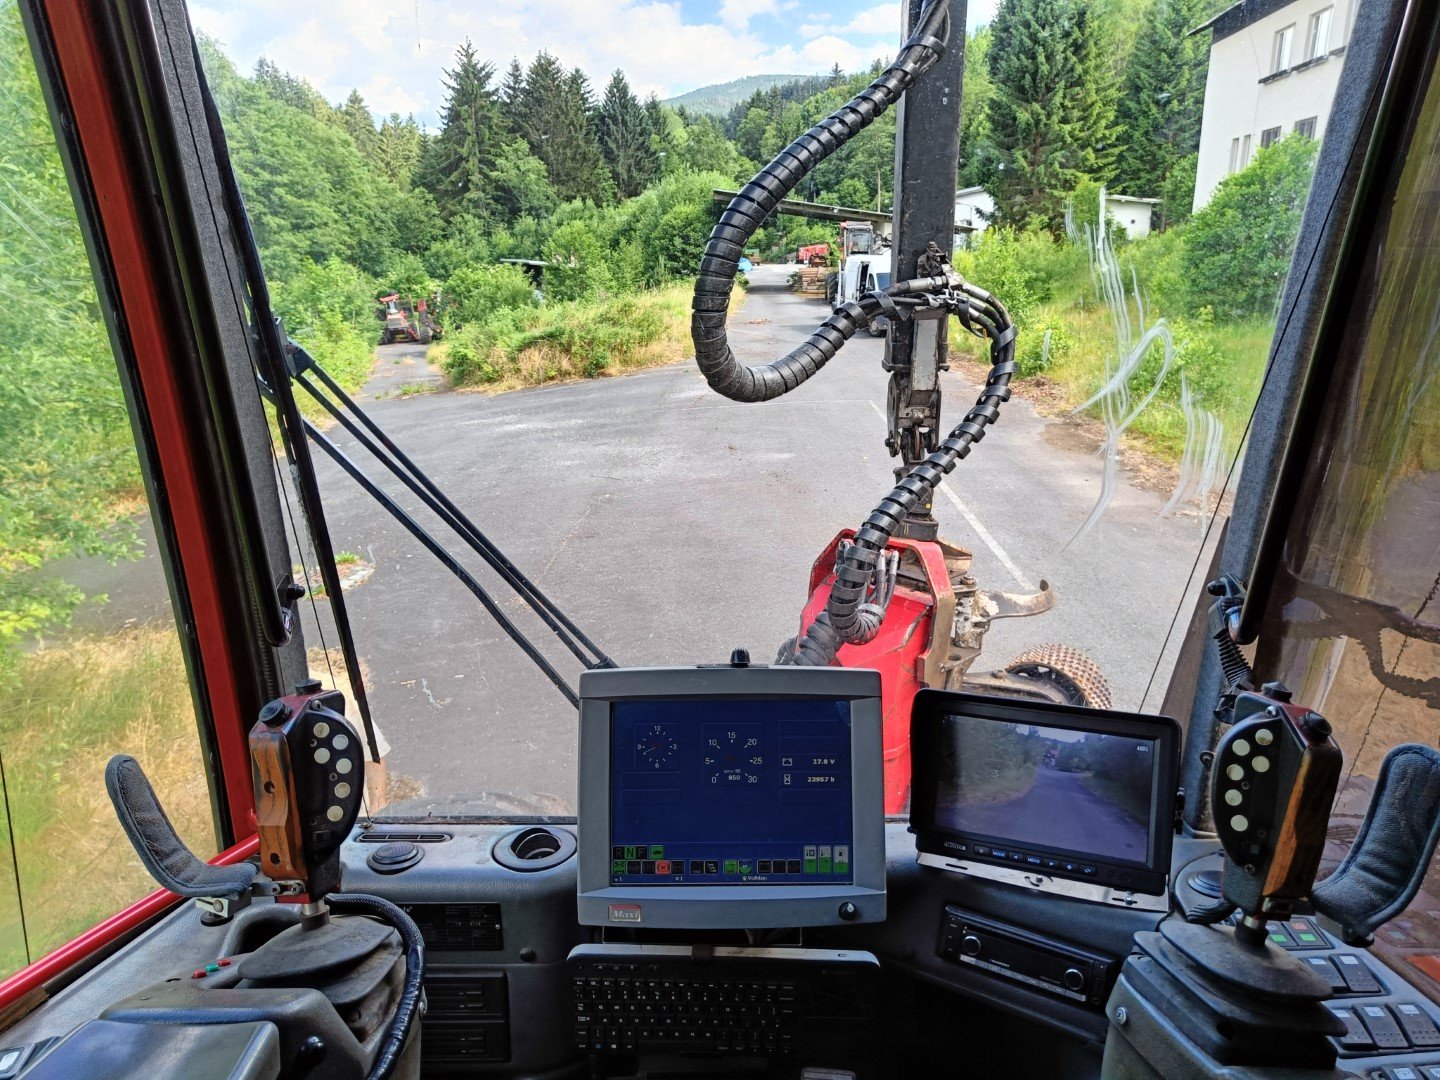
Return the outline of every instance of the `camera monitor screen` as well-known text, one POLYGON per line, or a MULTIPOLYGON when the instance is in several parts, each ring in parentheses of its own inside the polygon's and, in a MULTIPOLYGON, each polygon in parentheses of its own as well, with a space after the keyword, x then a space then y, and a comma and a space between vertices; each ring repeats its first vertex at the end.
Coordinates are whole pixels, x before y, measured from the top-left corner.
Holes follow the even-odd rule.
POLYGON ((582 676, 580 835, 582 923, 697 928, 823 925, 842 919, 840 907, 864 899, 845 922, 883 913, 883 821, 881 809, 878 681, 873 672, 844 672, 833 669, 699 668, 593 672, 582 676))
POLYGON ((928 691, 917 699, 911 732, 917 762, 911 828, 921 835, 921 852, 974 865, 1000 867, 1036 878, 1058 878, 1091 883, 1095 891, 1162 893, 1168 864, 1178 762, 1176 724, 1167 718, 928 691))

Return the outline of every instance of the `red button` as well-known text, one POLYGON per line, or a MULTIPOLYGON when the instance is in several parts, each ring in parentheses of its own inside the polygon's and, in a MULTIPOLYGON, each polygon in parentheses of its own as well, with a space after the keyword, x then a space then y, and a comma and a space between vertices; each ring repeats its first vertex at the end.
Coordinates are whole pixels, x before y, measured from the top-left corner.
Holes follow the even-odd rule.
POLYGON ((193 972, 192 979, 200 979, 205 977, 206 973, 202 968, 193 972))
POLYGON ((218 966, 222 968, 230 966, 232 960, 228 959, 220 959, 218 962, 218 966))
POLYGON ((663 875, 669 875, 671 872, 671 865, 670 861, 665 860, 661 860, 656 862, 656 873, 663 875))

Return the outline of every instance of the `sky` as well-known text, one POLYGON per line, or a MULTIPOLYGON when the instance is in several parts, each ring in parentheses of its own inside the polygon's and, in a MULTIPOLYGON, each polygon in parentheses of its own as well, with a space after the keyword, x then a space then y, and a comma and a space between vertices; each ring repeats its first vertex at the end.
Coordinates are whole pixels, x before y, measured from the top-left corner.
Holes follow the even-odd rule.
MULTIPOLYGON (((195 29, 217 40, 242 73, 248 74, 261 55, 311 84, 333 102, 358 89, 375 115, 412 114, 433 130, 443 101, 442 70, 450 66, 457 46, 468 36, 480 56, 502 73, 513 56, 525 63, 538 51, 546 48, 567 67, 581 67, 600 91, 614 69, 622 68, 640 97, 653 92, 664 98, 750 74, 807 74, 828 72, 836 63, 849 72, 896 52, 901 3, 865 0, 368 0, 191 0, 190 9, 195 29)), ((970 0, 969 21, 972 26, 992 18, 998 0, 970 0)))

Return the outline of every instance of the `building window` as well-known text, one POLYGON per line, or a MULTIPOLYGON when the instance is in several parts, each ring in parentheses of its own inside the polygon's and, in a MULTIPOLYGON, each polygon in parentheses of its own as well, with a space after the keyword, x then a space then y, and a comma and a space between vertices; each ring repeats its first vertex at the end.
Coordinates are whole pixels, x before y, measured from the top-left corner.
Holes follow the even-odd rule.
POLYGON ((1289 68, 1295 28, 1293 23, 1275 32, 1273 43, 1272 54, 1271 74, 1277 74, 1289 68))
POLYGON ((1317 117, 1311 117, 1295 122, 1294 131, 1308 138, 1314 138, 1317 124, 1317 117))
POLYGON ((1280 139, 1282 131, 1281 126, 1275 126, 1262 131, 1260 138, 1260 148, 1267 148, 1280 139))
POLYGON ((1251 151, 1251 135, 1246 134, 1241 142, 1239 169, 1243 170, 1249 163, 1251 151))
POLYGON ((1232 139, 1230 150, 1229 159, 1228 173, 1232 174, 1239 170, 1240 139, 1237 137, 1232 139))
POLYGON ((1309 20, 1306 47, 1306 59, 1312 60, 1324 56, 1328 50, 1333 8, 1327 7, 1311 15, 1309 20))

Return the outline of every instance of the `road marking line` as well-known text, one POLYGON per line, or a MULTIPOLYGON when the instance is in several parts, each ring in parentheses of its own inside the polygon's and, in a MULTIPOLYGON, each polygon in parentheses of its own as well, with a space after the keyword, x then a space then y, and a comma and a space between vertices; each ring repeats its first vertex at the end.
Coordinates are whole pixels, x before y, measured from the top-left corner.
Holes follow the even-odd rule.
MULTIPOLYGON (((1033 587, 1017 565, 986 527, 949 486, 946 482, 942 481, 938 486, 938 490, 952 503, 975 533, 1020 586, 1028 590, 1033 587)), ((888 424, 888 419, 878 405, 871 401, 867 401, 871 408, 888 424)))

